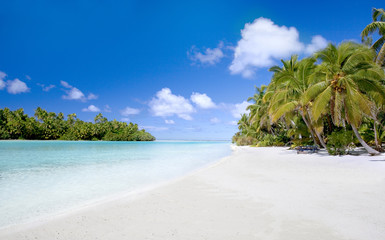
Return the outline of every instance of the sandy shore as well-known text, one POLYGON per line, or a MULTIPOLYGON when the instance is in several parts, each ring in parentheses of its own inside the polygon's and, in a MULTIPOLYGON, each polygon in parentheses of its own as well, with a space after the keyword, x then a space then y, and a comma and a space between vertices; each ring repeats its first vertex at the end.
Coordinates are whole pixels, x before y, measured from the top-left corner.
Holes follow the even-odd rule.
POLYGON ((261 239, 314 240, 319 239, 338 240, 376 240, 385 239, 385 156, 372 157, 359 156, 332 157, 320 154, 315 155, 298 155, 293 151, 288 151, 283 148, 252 148, 244 147, 235 149, 233 155, 210 167, 150 191, 88 207, 63 215, 33 223, 14 226, 0 231, 0 239, 72 239, 184 239, 219 239, 261 239))

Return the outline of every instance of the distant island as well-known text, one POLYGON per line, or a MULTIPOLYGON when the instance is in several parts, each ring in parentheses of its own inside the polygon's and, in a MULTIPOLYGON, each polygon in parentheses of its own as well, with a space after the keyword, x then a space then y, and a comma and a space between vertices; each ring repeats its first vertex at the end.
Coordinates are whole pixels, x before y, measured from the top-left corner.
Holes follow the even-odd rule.
POLYGON ((155 137, 143 129, 140 131, 137 124, 115 121, 117 120, 110 121, 100 113, 94 118, 94 123, 90 122, 85 122, 77 118, 75 113, 67 115, 67 120, 62 113, 57 114, 53 112, 49 112, 39 107, 35 111, 34 117, 29 117, 22 108, 12 111, 8 108, 0 109, 0 140, 14 139, 37 140, 90 140, 95 141, 99 140, 110 141, 154 141, 155 137))

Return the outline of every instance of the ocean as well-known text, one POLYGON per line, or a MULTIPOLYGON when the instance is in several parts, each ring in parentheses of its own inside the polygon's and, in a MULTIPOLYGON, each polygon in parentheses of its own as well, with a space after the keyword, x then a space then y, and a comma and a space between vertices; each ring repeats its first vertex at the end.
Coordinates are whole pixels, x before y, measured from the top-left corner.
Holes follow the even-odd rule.
POLYGON ((0 228, 9 225, 32 221, 39 218, 56 214, 71 209, 112 197, 139 191, 183 176, 196 170, 213 163, 230 154, 230 142, 200 141, 166 141, 144 142, 114 142, 92 141, 0 141, 0 228))

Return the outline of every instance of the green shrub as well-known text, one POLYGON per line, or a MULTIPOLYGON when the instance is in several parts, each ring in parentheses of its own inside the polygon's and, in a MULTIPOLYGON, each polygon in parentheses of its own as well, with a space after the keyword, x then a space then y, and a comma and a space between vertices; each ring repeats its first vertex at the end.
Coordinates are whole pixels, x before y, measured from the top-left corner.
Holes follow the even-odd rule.
POLYGON ((327 147, 327 151, 332 155, 343 155, 347 154, 347 151, 349 146, 353 141, 353 133, 350 131, 336 131, 329 135, 328 138, 327 147))
POLYGON ((253 145, 256 144, 256 139, 252 137, 248 136, 239 136, 235 139, 232 140, 235 140, 236 145, 241 146, 253 145))
POLYGON ((277 138, 274 136, 270 134, 266 134, 262 139, 257 145, 257 147, 264 147, 276 145, 274 144, 277 142, 277 138))

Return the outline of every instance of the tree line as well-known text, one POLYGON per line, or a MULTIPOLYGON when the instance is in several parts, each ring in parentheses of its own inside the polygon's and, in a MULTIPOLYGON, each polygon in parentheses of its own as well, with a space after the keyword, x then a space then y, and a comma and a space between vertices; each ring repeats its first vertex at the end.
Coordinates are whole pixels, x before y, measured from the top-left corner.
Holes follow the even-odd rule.
POLYGON ((115 121, 117 120, 109 121, 100 112, 94 119, 94 123, 90 122, 85 122, 77 118, 76 114, 69 114, 66 120, 63 113, 57 114, 53 112, 48 112, 38 106, 33 117, 29 117, 22 108, 12 111, 8 108, 0 109, 0 139, 18 139, 41 140, 94 140, 117 141, 152 141, 156 138, 143 129, 140 131, 137 124, 115 121))
POLYGON ((299 60, 295 54, 289 60, 281 60, 282 66, 274 66, 269 69, 273 74, 270 83, 266 86, 257 87, 255 95, 247 99, 253 103, 248 107, 249 113, 243 114, 238 123, 239 131, 233 136, 233 142, 242 145, 272 146, 277 145, 289 145, 294 146, 314 144, 327 149, 331 154, 344 154, 351 148, 361 145, 371 154, 375 155, 383 151, 382 143, 385 139, 385 74, 384 70, 385 56, 385 13, 383 9, 373 9, 372 17, 373 21, 361 33, 363 44, 347 41, 338 45, 330 44, 310 57, 299 60), (372 45, 372 37, 375 32, 380 36, 372 45))

